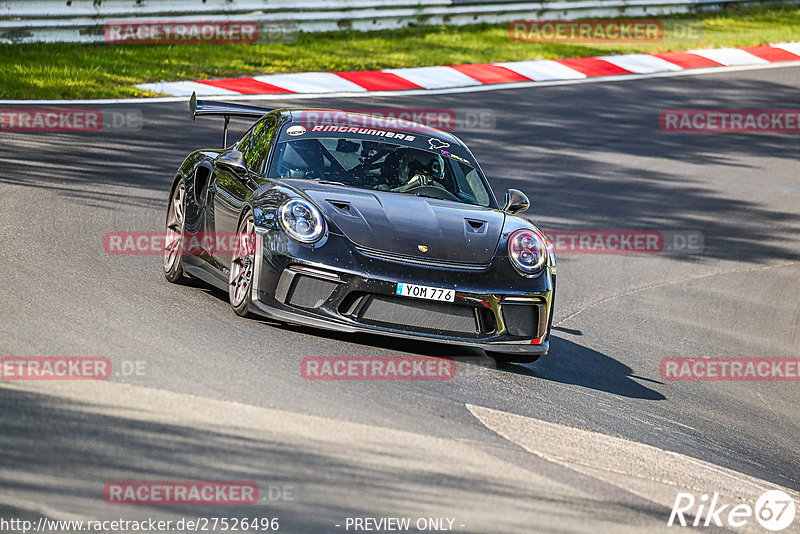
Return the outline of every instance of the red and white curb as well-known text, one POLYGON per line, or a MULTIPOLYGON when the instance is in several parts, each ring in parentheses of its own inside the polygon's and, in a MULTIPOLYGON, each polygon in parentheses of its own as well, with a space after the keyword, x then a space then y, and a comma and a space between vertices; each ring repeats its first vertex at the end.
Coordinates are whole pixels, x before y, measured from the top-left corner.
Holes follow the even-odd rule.
POLYGON ((289 74, 274 74, 245 78, 139 84, 137 88, 165 95, 188 96, 195 92, 199 96, 269 95, 325 94, 329 93, 346 94, 384 91, 435 90, 524 82, 549 82, 624 75, 643 75, 674 72, 701 68, 751 66, 775 63, 800 61, 800 42, 749 47, 727 48, 646 54, 618 55, 564 59, 393 69, 379 71, 313 72, 289 74))

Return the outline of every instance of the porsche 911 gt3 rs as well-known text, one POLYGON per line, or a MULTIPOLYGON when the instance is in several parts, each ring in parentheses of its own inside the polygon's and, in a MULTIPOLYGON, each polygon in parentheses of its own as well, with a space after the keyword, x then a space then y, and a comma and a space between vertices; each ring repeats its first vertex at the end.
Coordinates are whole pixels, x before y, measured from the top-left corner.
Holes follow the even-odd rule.
POLYGON ((231 307, 239 315, 255 314, 290 323, 349 332, 364 332, 478 347, 514 361, 532 361, 548 351, 555 290, 556 261, 553 248, 539 228, 517 215, 530 205, 522 192, 510 188, 501 207, 471 151, 455 135, 412 122, 339 111, 308 109, 267 109, 227 103, 197 101, 194 95, 190 102, 190 116, 219 115, 225 118, 225 146, 229 117, 249 117, 257 120, 244 136, 228 148, 199 150, 189 155, 177 171, 172 185, 166 219, 165 276, 174 283, 191 276, 228 291, 231 307), (237 246, 228 249, 203 245, 199 253, 185 253, 188 236, 235 234, 237 246))

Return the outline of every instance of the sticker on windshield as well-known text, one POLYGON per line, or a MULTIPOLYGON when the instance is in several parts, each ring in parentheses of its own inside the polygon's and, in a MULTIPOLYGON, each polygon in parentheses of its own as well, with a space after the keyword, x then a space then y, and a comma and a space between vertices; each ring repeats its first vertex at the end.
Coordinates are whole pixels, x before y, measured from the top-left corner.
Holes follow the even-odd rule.
POLYGON ((350 133, 362 135, 372 135, 380 137, 392 138, 400 140, 413 141, 417 136, 390 131, 344 126, 327 126, 317 125, 313 127, 312 132, 329 132, 350 133))
POLYGON ((442 149, 450 146, 450 144, 443 141, 439 139, 434 138, 430 138, 429 140, 430 148, 433 150, 442 149))
POLYGON ((298 136, 303 134, 307 132, 306 128, 300 125, 295 125, 288 128, 287 127, 286 133, 291 136, 298 136))

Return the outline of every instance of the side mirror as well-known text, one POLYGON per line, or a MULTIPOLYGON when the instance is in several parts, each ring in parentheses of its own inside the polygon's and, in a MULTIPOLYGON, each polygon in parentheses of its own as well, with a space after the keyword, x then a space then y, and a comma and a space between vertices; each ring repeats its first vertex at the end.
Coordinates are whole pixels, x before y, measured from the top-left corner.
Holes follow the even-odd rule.
POLYGON ((236 150, 231 150, 221 155, 215 160, 218 165, 225 167, 237 174, 244 177, 249 176, 245 159, 242 153, 236 150))
POLYGON ((527 196, 522 192, 516 189, 508 189, 505 195, 505 201, 503 211, 512 214, 523 212, 530 207, 530 202, 527 196))

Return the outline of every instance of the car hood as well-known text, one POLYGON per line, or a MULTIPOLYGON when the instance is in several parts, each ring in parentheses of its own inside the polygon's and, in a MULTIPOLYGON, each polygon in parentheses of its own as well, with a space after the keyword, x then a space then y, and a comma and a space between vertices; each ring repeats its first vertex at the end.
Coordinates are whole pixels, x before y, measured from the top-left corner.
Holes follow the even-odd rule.
POLYGON ((355 245, 383 252, 423 258, 465 263, 486 264, 492 261, 506 216, 502 211, 418 196, 321 184, 303 180, 286 180, 285 182, 303 192, 321 209, 327 219, 332 223, 355 245))

